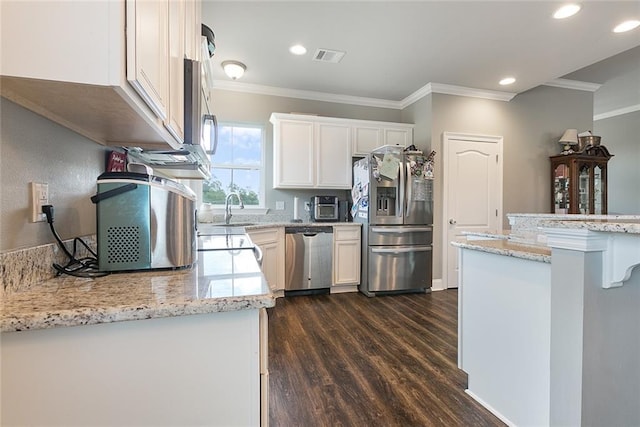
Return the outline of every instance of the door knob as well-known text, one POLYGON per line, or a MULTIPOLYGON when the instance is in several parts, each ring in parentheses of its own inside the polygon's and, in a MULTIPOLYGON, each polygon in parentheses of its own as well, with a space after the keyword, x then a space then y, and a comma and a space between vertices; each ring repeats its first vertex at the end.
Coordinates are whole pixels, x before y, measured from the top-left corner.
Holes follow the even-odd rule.
POLYGON ((458 222, 457 221, 453 219, 450 219, 449 222, 449 224, 454 225, 458 222))

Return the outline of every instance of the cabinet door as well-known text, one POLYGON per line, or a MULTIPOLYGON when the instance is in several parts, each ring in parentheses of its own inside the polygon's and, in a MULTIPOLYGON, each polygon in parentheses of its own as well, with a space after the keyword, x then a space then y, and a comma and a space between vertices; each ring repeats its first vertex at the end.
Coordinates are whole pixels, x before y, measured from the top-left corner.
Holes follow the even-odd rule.
POLYGON ((398 145, 406 147, 412 144, 412 139, 413 133, 411 129, 404 129, 384 128, 384 145, 398 145))
POLYGON ((352 240, 348 241, 336 241, 334 244, 334 285, 351 284, 359 284, 360 280, 360 264, 361 246, 359 240, 352 240))
POLYGON ((314 188, 314 165, 313 122, 281 120, 274 124, 274 188, 314 188))
POLYGON ((167 120, 168 100, 169 96, 168 71, 169 67, 168 52, 168 0, 127 0, 127 79, 155 114, 162 120, 167 120))
POLYGON ((340 226, 334 228, 334 242, 333 265, 333 285, 360 284, 361 256, 361 228, 358 226, 340 226))
POLYGON ((349 125, 318 123, 317 128, 315 165, 316 169, 316 188, 325 188, 329 189, 336 188, 348 189, 351 188, 351 171, 352 167, 351 162, 351 129, 349 125))
POLYGON ((177 0, 169 0, 169 7, 169 99, 168 118, 164 123, 171 134, 180 142, 184 142, 184 69, 185 47, 185 3, 177 0))
POLYGON ((284 242, 284 227, 277 228, 273 228, 254 230, 250 230, 248 233, 253 243, 257 245, 262 252, 263 259, 261 269, 272 291, 284 290, 284 259, 285 255, 284 242))
POLYGON ((353 155, 360 155, 364 156, 370 153, 375 149, 383 145, 383 138, 382 129, 378 127, 353 126, 353 155))
POLYGON ((185 14, 185 27, 184 31, 185 37, 184 39, 185 57, 195 61, 200 61, 201 25, 201 5, 199 0, 184 0, 185 14))

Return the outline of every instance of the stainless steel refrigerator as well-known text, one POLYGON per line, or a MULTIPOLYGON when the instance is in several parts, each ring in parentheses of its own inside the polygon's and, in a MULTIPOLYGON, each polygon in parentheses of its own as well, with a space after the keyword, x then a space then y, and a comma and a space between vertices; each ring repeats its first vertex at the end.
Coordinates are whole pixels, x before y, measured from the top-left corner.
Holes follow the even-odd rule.
POLYGON ((410 292, 425 292, 431 289, 432 275, 433 208, 433 151, 428 157, 417 151, 405 152, 402 146, 385 146, 375 150, 368 156, 355 162, 353 171, 354 185, 352 192, 352 215, 355 222, 362 223, 362 263, 360 291, 369 296, 391 293, 410 292))

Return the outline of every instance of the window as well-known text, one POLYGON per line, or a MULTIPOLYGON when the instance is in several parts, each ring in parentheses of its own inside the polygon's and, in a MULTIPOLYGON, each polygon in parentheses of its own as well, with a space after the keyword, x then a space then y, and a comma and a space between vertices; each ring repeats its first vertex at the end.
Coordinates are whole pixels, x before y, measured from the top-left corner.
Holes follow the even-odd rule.
POLYGON ((212 175, 211 179, 203 183, 203 201, 215 205, 224 205, 226 196, 231 192, 235 191, 239 193, 246 207, 264 207, 263 164, 263 127, 256 125, 247 125, 225 124, 220 123, 218 130, 218 146, 215 155, 211 156, 211 169, 212 175))

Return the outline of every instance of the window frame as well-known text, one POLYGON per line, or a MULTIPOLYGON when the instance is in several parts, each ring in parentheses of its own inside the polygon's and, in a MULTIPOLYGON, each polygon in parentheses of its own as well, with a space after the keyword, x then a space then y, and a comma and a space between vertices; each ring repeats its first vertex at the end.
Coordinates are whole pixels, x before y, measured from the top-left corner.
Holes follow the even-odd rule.
MULTIPOLYGON (((258 169, 260 172, 260 181, 258 199, 259 205, 245 205, 245 210, 264 210, 266 205, 266 185, 265 181, 266 177, 265 163, 266 155, 266 128, 264 124, 252 122, 226 121, 218 122, 218 132, 222 127, 247 128, 251 128, 260 129, 261 133, 261 142, 260 165, 258 169)), ((218 163, 215 162, 215 154, 211 155, 211 151, 206 151, 211 163, 210 169, 213 175, 213 168, 237 170, 256 170, 256 168, 251 166, 231 164, 233 165, 218 163)), ((218 204, 207 202, 203 200, 216 210, 219 209, 224 209, 224 203, 218 204)), ((201 198, 203 198, 204 181, 201 192, 201 198)), ((238 209, 236 204, 232 204, 232 209, 238 209)))

